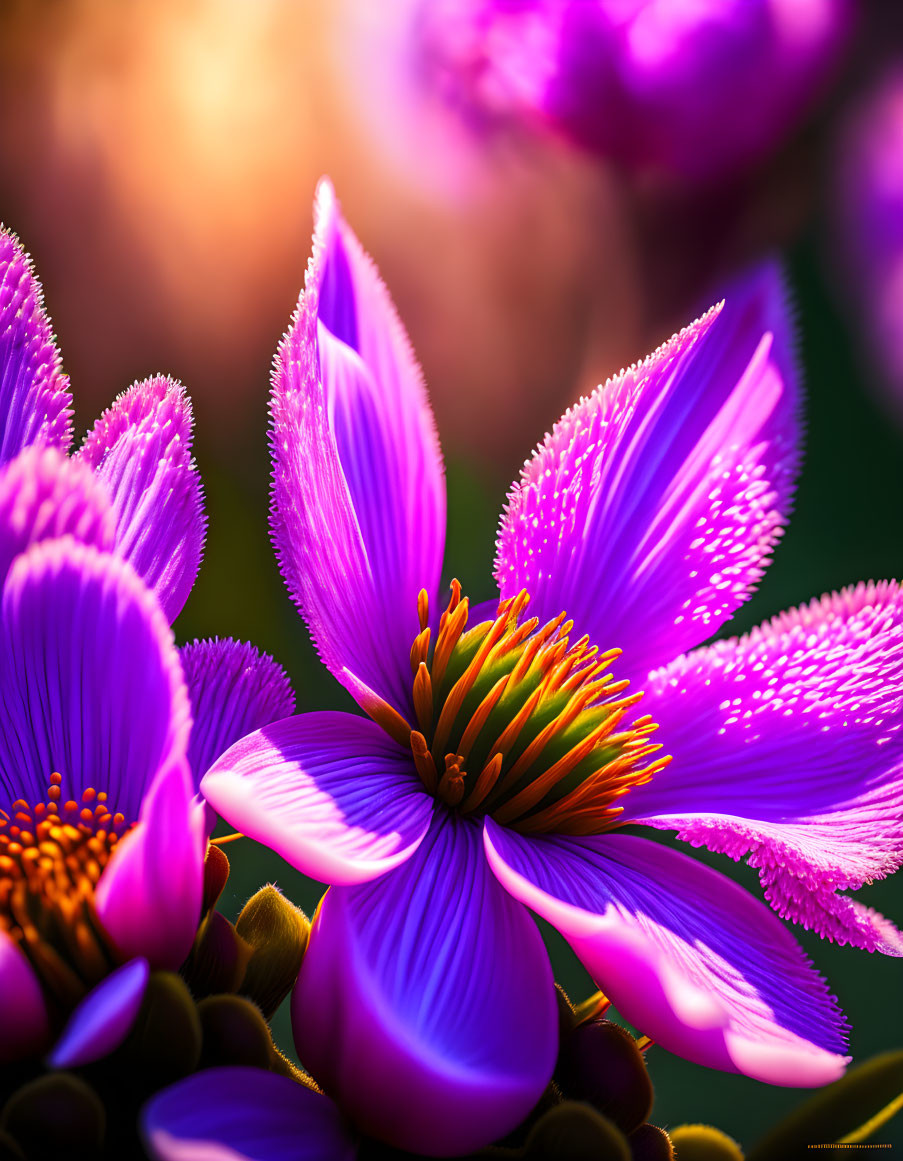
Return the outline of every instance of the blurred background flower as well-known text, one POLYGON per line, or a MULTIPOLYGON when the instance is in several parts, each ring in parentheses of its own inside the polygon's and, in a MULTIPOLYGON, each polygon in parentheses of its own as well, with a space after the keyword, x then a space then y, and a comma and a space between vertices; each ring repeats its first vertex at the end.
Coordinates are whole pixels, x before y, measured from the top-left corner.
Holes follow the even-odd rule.
POLYGON ((414 25, 421 70, 466 114, 487 119, 534 118, 593 152, 635 169, 651 168, 694 181, 710 181, 752 167, 792 133, 825 85, 847 44, 852 12, 846 0, 442 0, 421 0, 414 25))
MULTIPOLYGON (((556 5, 599 25, 599 12, 648 31, 664 18, 669 35, 622 35, 607 73, 635 156, 617 156, 617 140, 599 154, 600 124, 572 116, 574 86, 555 89, 554 116, 501 116, 496 87, 492 115, 468 113, 450 55, 439 52, 450 0, 431 6, 433 29, 423 23, 423 1, 293 0, 71 0, 63 7, 38 0, 7 0, 0 8, 0 218, 25 238, 37 262, 77 400, 76 426, 80 431, 123 385, 164 368, 183 380, 197 403, 196 452, 205 482, 210 533, 198 583, 175 629, 180 639, 217 632, 252 639, 290 668, 301 709, 334 708, 301 625, 284 594, 267 537, 266 399, 271 356, 302 282, 309 242, 311 194, 321 173, 332 174, 348 215, 385 277, 422 361, 450 466, 449 557, 474 597, 488 595, 495 512, 526 448, 576 397, 668 336, 729 273, 768 248, 787 251, 802 336, 800 355, 809 392, 807 457, 792 525, 761 591, 745 609, 740 630, 818 591, 903 572, 901 438, 874 400, 877 373, 856 351, 874 340, 834 304, 830 261, 838 232, 822 221, 826 147, 855 94, 903 44, 892 5, 815 0, 719 5, 684 0, 556 5), (639 130, 646 110, 676 126, 685 109, 697 109, 686 138, 639 130), (637 39, 663 71, 640 71, 628 48, 637 39), (798 21, 790 50, 779 11, 798 21), (682 44, 677 72, 668 64, 672 44, 682 44), (429 78, 437 58, 445 61, 439 84, 429 78), (712 75, 730 85, 714 94, 712 75)), ((656 1065, 661 1120, 710 1119, 746 1139, 793 1104, 794 1096, 695 1070, 660 1053, 656 1065)), ((826 947, 820 958, 856 1028, 852 1049, 859 1056, 900 1041, 898 965, 869 962, 869 987, 861 987, 865 958, 826 947)), ((234 904, 271 875, 310 910, 320 891, 263 854, 237 860, 229 889, 234 904)), ((515 86, 522 107, 549 66, 549 43, 533 29, 528 45, 542 50, 515 86)), ((875 907, 899 913, 899 888, 888 882, 872 889, 875 907)), ((578 996, 582 984, 559 948, 560 973, 578 996)), ((506 14, 545 10, 535 2, 509 0, 506 14)), ((609 42, 600 32, 577 40, 581 50, 609 42)))
POLYGON ((882 394, 899 421, 903 421, 903 57, 884 71, 850 112, 835 148, 834 212, 838 252, 833 254, 846 277, 841 282, 845 304, 859 321, 861 353, 883 387, 882 394))

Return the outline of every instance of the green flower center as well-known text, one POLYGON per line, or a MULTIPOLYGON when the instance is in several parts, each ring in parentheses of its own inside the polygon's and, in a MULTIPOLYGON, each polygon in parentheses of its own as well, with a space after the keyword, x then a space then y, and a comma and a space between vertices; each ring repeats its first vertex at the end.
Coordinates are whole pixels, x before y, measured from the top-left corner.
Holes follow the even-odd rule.
POLYGON ((416 728, 385 706, 366 708, 395 737, 410 745, 417 771, 428 791, 462 814, 488 814, 500 823, 526 833, 551 832, 588 835, 610 830, 623 810, 619 801, 632 787, 648 781, 669 759, 646 760, 661 747, 648 740, 656 727, 649 716, 634 718, 626 727, 623 720, 643 696, 639 693, 622 696, 629 683, 615 681, 609 669, 621 651, 600 652, 585 636, 571 645, 572 624, 563 613, 545 625, 524 616, 530 598, 526 592, 500 602, 495 618, 467 627, 469 604, 456 580, 433 641, 426 591, 418 599, 420 631, 410 651, 416 728))

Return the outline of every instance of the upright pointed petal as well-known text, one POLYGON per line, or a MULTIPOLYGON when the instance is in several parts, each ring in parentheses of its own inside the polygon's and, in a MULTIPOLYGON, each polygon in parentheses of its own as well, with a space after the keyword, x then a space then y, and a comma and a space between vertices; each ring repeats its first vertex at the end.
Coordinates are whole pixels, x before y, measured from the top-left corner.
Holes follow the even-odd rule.
POLYGON ((48 1058, 50 1068, 65 1069, 80 1067, 98 1060, 112 1052, 121 1044, 133 1025, 141 1005, 149 977, 149 968, 146 960, 134 959, 121 966, 103 980, 76 1007, 48 1058))
POLYGON ((503 516, 497 546, 496 575, 503 598, 526 588, 532 597, 531 611, 543 620, 565 609, 577 627, 603 646, 623 648, 621 672, 643 679, 649 670, 709 637, 746 598, 761 576, 786 519, 797 462, 797 389, 790 358, 788 327, 778 271, 769 264, 729 289, 723 309, 715 308, 639 364, 606 383, 566 413, 525 466, 503 516))
POLYGON ((301 1061, 365 1132, 414 1152, 468 1153, 511 1131, 536 1102, 551 1076, 557 1049, 557 1019, 551 970, 543 943, 530 916, 499 887, 485 862, 478 825, 449 816, 437 817, 427 838, 405 864, 379 879, 357 888, 332 888, 321 902, 291 1004, 295 1042, 301 1061))
POLYGON ((28 959, 7 933, 0 929, 0 1064, 33 1054, 45 1045, 50 1033, 50 1023, 41 987, 28 959))
POLYGON ((182 385, 171 379, 158 375, 135 384, 120 395, 95 424, 78 453, 98 474, 109 489, 117 516, 117 547, 157 596, 171 624, 182 609, 197 576, 204 544, 205 524, 200 476, 191 454, 191 405, 182 385))
POLYGON ((323 660, 341 682, 346 669, 404 713, 411 705, 410 647, 419 630, 416 596, 422 587, 434 599, 444 551, 445 493, 441 456, 420 370, 384 285, 340 214, 331 186, 323 182, 317 196, 313 254, 295 316, 277 354, 272 395, 274 479, 272 514, 273 536, 285 580, 308 625, 323 660))
POLYGON ((903 939, 884 918, 834 893, 888 874, 903 862, 903 593, 897 584, 859 585, 783 614, 745 636, 693 652, 650 676, 647 701, 674 756, 671 764, 625 798, 625 819, 678 830, 680 837, 758 866, 767 898, 781 915, 840 942, 901 955, 903 939))
POLYGON ((281 720, 239 741, 218 760, 202 779, 201 790, 212 807, 242 833, 273 848, 287 861, 311 877, 327 883, 350 884, 363 882, 385 873, 407 860, 426 834, 433 811, 433 800, 425 791, 415 771, 410 751, 406 752, 370 719, 338 712, 318 712, 281 720))
POLYGON ((502 884, 518 899, 554 925, 565 936, 602 989, 625 1018, 667 1050, 706 1066, 737 1072, 774 1084, 806 1087, 827 1083, 842 1074, 845 1025, 836 1003, 789 933, 769 910, 733 882, 686 856, 641 838, 611 834, 589 838, 545 836, 528 840, 487 820, 485 833, 488 861, 502 884))
POLYGON ((38 443, 67 450, 71 442, 72 411, 68 377, 62 373, 61 358, 53 337, 50 321, 44 308, 42 290, 30 259, 12 233, 0 226, 0 464, 6 463, 25 447, 38 443))
POLYGON ((193 722, 189 750, 189 759, 196 786, 212 763, 233 744, 251 732, 295 713, 295 699, 287 674, 272 658, 246 643, 217 638, 212 640, 197 640, 181 648, 180 655, 191 702, 193 722))
POLYGON ((118 845, 98 883, 94 897, 98 916, 123 957, 145 957, 154 968, 177 969, 189 953, 201 918, 204 856, 207 844, 206 821, 202 803, 196 798, 187 762, 181 760, 160 771, 152 783, 142 805, 139 823, 118 845))
POLYGON ((60 450, 39 446, 28 447, 0 470, 0 585, 6 576, 13 559, 33 543, 67 535, 104 551, 112 548, 115 528, 115 519, 106 490, 88 467, 73 460, 60 450))
POLYGON ((77 800, 85 787, 108 793, 110 810, 122 812, 129 821, 137 819, 144 793, 158 769, 184 757, 190 726, 189 708, 177 652, 157 602, 126 561, 66 538, 36 544, 14 561, 3 590, 0 611, 0 798, 43 801, 51 772, 61 772, 63 793, 77 800))
POLYGON ((356 1135, 331 1100, 289 1079, 258 1068, 213 1068, 186 1078, 153 1097, 142 1111, 142 1129, 146 1145, 154 1161, 353 1161, 357 1154, 356 1135))

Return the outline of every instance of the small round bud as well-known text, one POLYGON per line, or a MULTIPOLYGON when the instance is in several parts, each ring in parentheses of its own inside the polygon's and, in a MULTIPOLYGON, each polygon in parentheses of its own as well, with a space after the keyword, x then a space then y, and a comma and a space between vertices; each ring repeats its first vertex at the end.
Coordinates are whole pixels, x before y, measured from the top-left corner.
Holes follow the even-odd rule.
POLYGON ((201 1055, 201 1027, 197 1009, 184 981, 176 973, 159 971, 151 974, 139 1014, 132 1029, 123 1046, 128 1064, 135 1071, 135 1083, 154 1089, 187 1075, 196 1069, 201 1055))
POLYGON ((629 1135, 632 1161, 673 1161, 675 1155, 668 1134, 662 1129, 646 1122, 629 1135))
POLYGON ((309 939, 310 924, 304 913, 283 896, 275 886, 269 885, 260 889, 246 904, 236 922, 236 932, 253 949, 240 991, 256 1003, 266 1019, 270 1019, 295 983, 309 939))
MULTIPOLYGON (((0 1125, 21 1148, 25 1156, 41 1158, 49 1157, 84 1158, 93 1157, 102 1148, 106 1129, 106 1117, 102 1103, 92 1088, 78 1077, 66 1072, 53 1072, 23 1086, 9 1099, 0 1117, 0 1125)), ((14 1150, 8 1155, 16 1157, 14 1150)))
POLYGON ((524 1152, 524 1161, 631 1161, 630 1147, 626 1138, 617 1126, 590 1106, 581 1103, 566 1101, 550 1111, 538 1121, 529 1135, 524 1152))
POLYGON ((671 1141, 675 1152, 680 1161, 743 1161, 744 1155, 738 1143, 717 1128, 701 1124, 690 1124, 677 1127, 670 1132, 671 1141))
POLYGON ((590 1021, 575 1028, 562 1044, 555 1078, 568 1099, 589 1102, 628 1134, 646 1120, 652 1108, 653 1090, 643 1058, 634 1039, 626 1029, 609 1021, 590 1021))
POLYGON ((270 1031, 259 1010, 249 1001, 239 996, 217 995, 202 1000, 198 1006, 203 1038, 200 1068, 224 1065, 241 1065, 269 1069, 274 1054, 270 1031))

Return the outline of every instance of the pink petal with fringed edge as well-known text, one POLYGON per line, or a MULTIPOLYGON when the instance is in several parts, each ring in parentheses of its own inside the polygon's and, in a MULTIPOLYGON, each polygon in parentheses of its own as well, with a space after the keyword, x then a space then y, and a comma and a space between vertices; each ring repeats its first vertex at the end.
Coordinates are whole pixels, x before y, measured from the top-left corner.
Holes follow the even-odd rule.
POLYGON ((742 638, 721 642, 690 654, 650 676, 644 704, 661 725, 661 737, 675 758, 646 785, 635 789, 624 799, 624 819, 677 830, 681 838, 758 866, 767 898, 780 914, 837 941, 896 955, 903 954, 903 938, 887 919, 835 892, 857 888, 896 869, 903 861, 903 593, 896 583, 856 586, 781 615, 742 638))
POLYGON ((287 673, 271 658, 248 644, 229 639, 195 641, 180 648, 180 655, 191 702, 193 722, 189 750, 189 758, 195 785, 214 761, 232 745, 251 732, 295 713, 295 699, 287 673))
POLYGON ((72 437, 72 404, 68 378, 62 371, 61 359, 44 306, 42 290, 30 259, 12 233, 0 226, 0 464, 6 463, 27 446, 38 444, 55 446, 67 451, 72 437))
POLYGON ((646 359, 610 381, 565 413, 528 463, 510 494, 497 541, 496 576, 503 597, 528 589, 532 613, 545 620, 564 610, 600 647, 624 650, 619 673, 643 681, 649 670, 711 635, 749 595, 763 573, 787 515, 798 458, 797 395, 780 275, 774 266, 766 264, 729 289, 723 309, 713 309, 646 359))
POLYGON ((67 535, 102 550, 111 550, 114 541, 115 519, 106 489, 87 466, 69 458, 60 450, 39 446, 27 448, 0 470, 0 585, 5 578, 14 558, 34 543, 67 535))
POLYGON ((199 472, 191 454, 191 403, 182 386, 170 378, 158 376, 135 383, 100 417, 77 454, 92 467, 109 490, 117 517, 117 550, 128 559, 147 585, 155 591, 171 624, 186 602, 198 572, 205 536, 202 489, 199 472))
POLYGON ((274 464, 272 516, 273 537, 283 574, 324 662, 341 682, 347 670, 404 714, 412 707, 408 653, 418 631, 417 594, 424 587, 433 601, 439 578, 445 537, 445 491, 441 455, 420 370, 384 285, 341 215, 331 187, 325 180, 319 187, 315 212, 314 249, 296 312, 278 353, 273 377, 271 442, 274 464))

